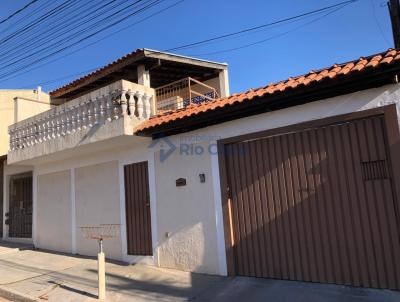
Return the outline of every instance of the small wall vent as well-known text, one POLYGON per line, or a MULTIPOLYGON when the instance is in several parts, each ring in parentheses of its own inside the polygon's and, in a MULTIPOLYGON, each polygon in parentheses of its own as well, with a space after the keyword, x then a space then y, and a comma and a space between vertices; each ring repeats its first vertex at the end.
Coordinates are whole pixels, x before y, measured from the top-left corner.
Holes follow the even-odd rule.
POLYGON ((364 181, 386 179, 389 177, 388 172, 387 163, 386 159, 382 160, 368 161, 361 162, 361 165, 362 173, 364 181))

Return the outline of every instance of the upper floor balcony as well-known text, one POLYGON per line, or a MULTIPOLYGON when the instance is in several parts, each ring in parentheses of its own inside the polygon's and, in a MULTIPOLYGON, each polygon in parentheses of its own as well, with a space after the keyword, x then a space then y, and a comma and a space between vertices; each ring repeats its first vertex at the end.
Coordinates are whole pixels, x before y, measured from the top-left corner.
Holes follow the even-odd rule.
POLYGON ((55 107, 49 110, 9 126, 9 147, 8 160, 9 164, 23 161, 28 162, 33 159, 87 144, 99 142, 120 137, 133 135, 134 129, 140 123, 150 118, 154 115, 184 108, 190 105, 210 101, 219 98, 218 89, 189 77, 155 89, 149 88, 129 81, 121 80, 55 107))
POLYGON ((9 126, 9 142, 8 163, 25 162, 54 153, 85 145, 125 136, 133 135, 134 129, 141 122, 148 119, 156 113, 155 100, 155 90, 129 81, 121 80, 111 84, 55 107, 49 110, 9 126))
POLYGON ((157 114, 185 108, 191 104, 198 104, 214 100, 220 97, 216 87, 208 85, 190 77, 188 77, 157 88, 155 91, 156 95, 156 108, 157 114))
MULTIPOLYGON (((116 147, 130 143, 135 129, 139 124, 157 114, 175 110, 180 110, 190 105, 209 101, 229 95, 229 87, 226 64, 212 62, 144 49, 140 49, 92 73, 55 90, 50 93, 51 102, 55 107, 9 126, 9 142, 8 163, 29 164, 52 161, 116 147)), ((145 140, 145 138, 135 137, 134 141, 145 140)))

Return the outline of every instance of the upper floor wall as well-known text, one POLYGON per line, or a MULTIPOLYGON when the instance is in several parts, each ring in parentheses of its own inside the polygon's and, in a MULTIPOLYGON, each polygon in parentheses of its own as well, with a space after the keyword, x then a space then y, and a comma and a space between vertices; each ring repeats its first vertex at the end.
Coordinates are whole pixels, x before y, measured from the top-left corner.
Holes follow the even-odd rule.
POLYGON ((6 155, 9 149, 9 144, 8 127, 13 124, 47 110, 51 108, 50 99, 48 94, 41 92, 39 88, 38 90, 0 90, 0 156, 6 155))
POLYGON ((10 139, 8 157, 8 163, 28 164, 40 159, 47 161, 61 152, 66 156, 72 156, 76 151, 83 152, 82 146, 86 150, 97 150, 111 147, 124 142, 133 135, 135 127, 145 120, 156 114, 161 114, 171 110, 178 110, 190 105, 214 100, 229 95, 228 65, 145 49, 140 49, 60 88, 50 92, 51 103, 56 107, 31 117, 18 108, 17 112, 19 117, 25 117, 24 121, 17 118, 9 128, 10 139))
POLYGON ((58 156, 70 157, 79 152, 91 152, 111 148, 126 142, 128 137, 133 135, 135 127, 155 114, 155 94, 154 89, 124 80, 116 81, 116 82, 69 101, 9 126, 10 143, 7 161, 9 163, 31 164, 39 160, 46 161, 53 159, 58 156))

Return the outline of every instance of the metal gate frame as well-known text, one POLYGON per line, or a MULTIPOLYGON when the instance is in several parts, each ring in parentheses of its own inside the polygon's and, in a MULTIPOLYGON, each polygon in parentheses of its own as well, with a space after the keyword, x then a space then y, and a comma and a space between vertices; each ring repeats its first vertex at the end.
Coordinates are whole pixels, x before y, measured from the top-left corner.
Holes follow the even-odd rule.
POLYGON ((8 238, 19 239, 32 239, 33 233, 33 214, 34 216, 33 209, 33 174, 30 170, 30 172, 26 172, 12 175, 8 176, 7 187, 8 185, 7 196, 8 200, 7 201, 7 207, 6 220, 8 232, 8 238), (21 220, 21 224, 16 224, 16 230, 11 230, 11 220, 16 217, 12 217, 11 208, 11 184, 13 180, 18 180, 20 179, 30 179, 31 185, 29 189, 28 193, 31 197, 31 214, 24 217, 25 220, 25 225, 21 220), (27 234, 30 234, 30 236, 23 236, 27 234), (28 223, 26 223, 27 219, 28 223), (29 227, 26 226, 29 225, 29 227))
POLYGON ((235 262, 233 248, 233 238, 231 221, 230 217, 231 213, 228 200, 228 178, 226 166, 225 151, 225 145, 246 140, 264 138, 276 135, 281 135, 286 133, 300 131, 325 126, 333 125, 369 117, 378 116, 383 116, 385 124, 387 146, 391 178, 394 183, 392 185, 397 219, 400 221, 400 150, 400 123, 397 113, 396 105, 392 104, 387 106, 325 118, 282 127, 233 137, 220 140, 217 142, 218 148, 219 169, 220 175, 221 196, 223 216, 225 246, 227 262, 227 267, 228 275, 232 276, 235 275, 235 262))
POLYGON ((1 157, 0 155, 0 238, 4 237, 3 236, 3 229, 4 213, 3 209, 4 209, 3 186, 4 182, 4 163, 6 159, 6 157, 5 156, 1 157))

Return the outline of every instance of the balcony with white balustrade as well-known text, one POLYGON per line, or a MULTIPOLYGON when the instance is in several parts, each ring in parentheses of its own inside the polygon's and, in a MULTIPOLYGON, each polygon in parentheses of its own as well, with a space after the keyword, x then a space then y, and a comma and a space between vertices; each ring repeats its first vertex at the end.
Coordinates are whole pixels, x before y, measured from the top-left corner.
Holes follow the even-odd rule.
POLYGON ((129 142, 132 138, 135 127, 155 114, 156 109, 155 102, 155 89, 124 80, 120 80, 111 84, 64 103, 42 113, 12 125, 9 128, 10 148, 7 159, 8 163, 29 164, 43 160, 48 160, 60 153, 70 156, 78 148, 82 151, 86 150, 108 148, 129 142))

